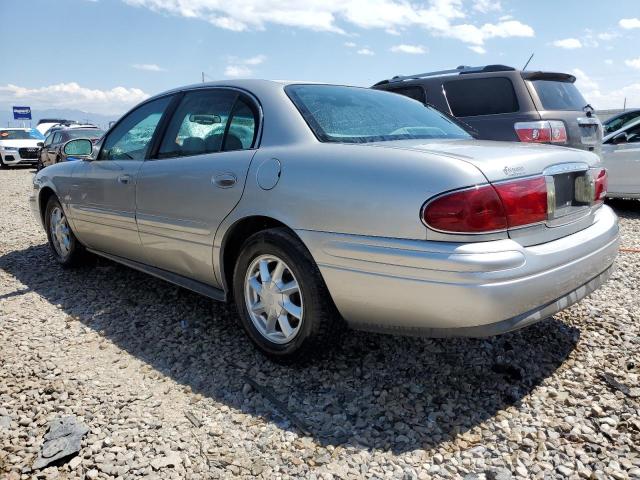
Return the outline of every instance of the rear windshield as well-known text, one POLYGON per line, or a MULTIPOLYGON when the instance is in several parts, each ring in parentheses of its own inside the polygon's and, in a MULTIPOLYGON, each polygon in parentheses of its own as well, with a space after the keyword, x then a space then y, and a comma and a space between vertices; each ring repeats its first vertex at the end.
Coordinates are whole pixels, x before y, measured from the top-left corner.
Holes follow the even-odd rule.
POLYGON ((582 110, 588 104, 574 84, 570 82, 566 82, 550 80, 534 80, 532 83, 545 110, 582 110))
POLYGON ((29 139, 44 140, 44 136, 38 131, 34 129, 30 130, 0 130, 0 140, 20 140, 29 139))
POLYGON ((458 117, 464 117, 519 112, 519 104, 511 80, 503 77, 490 77, 492 78, 468 79, 447 82, 443 85, 452 114, 458 117))
POLYGON ((323 142, 360 143, 409 139, 425 139, 442 138, 453 139, 472 138, 469 134, 439 112, 416 101, 400 95, 382 91, 362 88, 326 85, 289 85, 285 90, 303 116, 318 139, 323 142))
POLYGON ((96 138, 100 138, 104 133, 101 129, 74 129, 64 132, 68 139, 83 138, 87 138, 91 139, 96 138))

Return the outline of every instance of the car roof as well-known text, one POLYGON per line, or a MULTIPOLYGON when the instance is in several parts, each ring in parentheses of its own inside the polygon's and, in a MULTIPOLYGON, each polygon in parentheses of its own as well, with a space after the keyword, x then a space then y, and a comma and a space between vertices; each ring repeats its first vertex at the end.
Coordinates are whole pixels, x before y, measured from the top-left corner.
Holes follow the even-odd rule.
POLYGON ((640 109, 629 109, 624 111, 610 117, 605 121, 602 123, 607 123, 629 113, 635 113, 640 112, 640 109))

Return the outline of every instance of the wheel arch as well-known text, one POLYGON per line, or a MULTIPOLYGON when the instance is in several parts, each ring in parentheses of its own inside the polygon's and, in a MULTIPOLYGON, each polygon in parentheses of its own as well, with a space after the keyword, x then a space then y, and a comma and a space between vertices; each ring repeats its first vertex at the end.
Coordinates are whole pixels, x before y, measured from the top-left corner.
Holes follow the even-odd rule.
POLYGON ((45 216, 46 207, 48 203, 50 198, 57 195, 53 188, 49 186, 44 186, 40 191, 38 195, 38 206, 41 220, 43 225, 45 225, 45 221, 44 214, 45 216))
POLYGON ((229 227, 225 233, 220 248, 220 270, 222 286, 228 298, 232 298, 233 282, 233 271, 242 246, 247 238, 256 233, 273 228, 284 228, 292 235, 304 244, 302 240, 293 229, 281 221, 269 216, 261 215, 251 215, 238 220, 229 227))

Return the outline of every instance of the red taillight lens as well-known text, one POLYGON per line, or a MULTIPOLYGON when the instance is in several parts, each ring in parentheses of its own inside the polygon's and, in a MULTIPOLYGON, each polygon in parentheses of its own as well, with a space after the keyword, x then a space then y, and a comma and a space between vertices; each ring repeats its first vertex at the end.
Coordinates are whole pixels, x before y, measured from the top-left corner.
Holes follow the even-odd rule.
POLYGON ((500 197, 507 215, 507 220, 509 228, 545 221, 547 218, 547 189, 544 177, 533 178, 497 184, 495 187, 500 197))
POLYGON ((517 122, 514 127, 520 141, 534 143, 566 143, 567 139, 567 134, 564 122, 557 120, 551 121, 517 122))
POLYGON ((495 189, 490 185, 486 185, 466 190, 451 193, 440 197, 431 202, 424 208, 423 215, 424 222, 433 229, 449 232, 468 233, 479 233, 506 229, 507 225, 506 216, 501 202, 495 189))
POLYGON ((595 177, 594 200, 595 202, 599 202, 604 201, 607 192, 608 184, 608 178, 606 169, 601 169, 595 177))
POLYGON ((547 189, 544 177, 536 177, 490 185, 487 185, 450 193, 437 198, 426 205, 423 211, 423 220, 426 225, 436 230, 454 233, 486 233, 540 222, 547 220, 547 189))

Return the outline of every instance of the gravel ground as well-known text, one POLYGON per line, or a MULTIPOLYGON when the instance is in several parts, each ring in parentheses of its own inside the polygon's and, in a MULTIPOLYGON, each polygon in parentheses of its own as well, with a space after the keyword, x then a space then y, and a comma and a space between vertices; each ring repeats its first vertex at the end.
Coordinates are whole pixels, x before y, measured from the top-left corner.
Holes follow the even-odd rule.
MULTIPOLYGON (((293 367, 274 365, 255 351, 235 322, 232 309, 103 259, 91 266, 65 272, 55 265, 45 244, 45 235, 30 214, 27 203, 32 172, 28 170, 0 171, 0 476, 7 478, 249 478, 468 478, 640 478, 639 311, 640 253, 621 252, 616 273, 605 287, 569 310, 524 330, 490 339, 437 340, 393 337, 354 332, 312 365, 293 367), (90 428, 77 458, 35 472, 31 470, 50 420, 59 415, 75 415, 90 428)), ((614 202, 621 217, 624 248, 640 248, 640 202, 614 202)))

